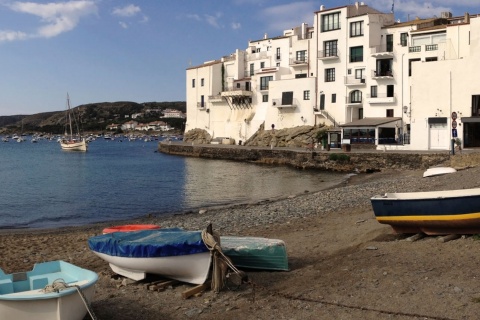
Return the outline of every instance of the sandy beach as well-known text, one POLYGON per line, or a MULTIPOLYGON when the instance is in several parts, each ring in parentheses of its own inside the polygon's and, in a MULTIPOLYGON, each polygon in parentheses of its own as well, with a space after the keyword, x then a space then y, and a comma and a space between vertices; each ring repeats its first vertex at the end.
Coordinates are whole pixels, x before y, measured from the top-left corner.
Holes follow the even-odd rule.
POLYGON ((206 209, 205 213, 193 212, 167 217, 149 217, 120 223, 152 223, 167 227, 179 227, 192 230, 202 230, 211 222, 216 231, 223 235, 258 236, 285 240, 288 249, 290 272, 246 271, 252 283, 238 286, 232 284, 217 294, 210 290, 188 299, 182 299, 182 292, 194 286, 180 283, 160 291, 146 290, 147 280, 129 284, 111 271, 107 263, 96 256, 88 249, 87 238, 101 233, 106 224, 50 230, 1 230, 1 256, 0 267, 7 273, 30 270, 34 263, 60 259, 97 272, 100 276, 92 307, 98 319, 381 319, 477 319, 480 309, 478 258, 480 243, 477 236, 463 236, 450 242, 441 242, 438 237, 428 236, 418 241, 406 241, 407 235, 394 234, 389 226, 379 224, 375 219, 369 201, 370 197, 381 193, 471 188, 479 186, 479 168, 469 168, 447 175, 422 179, 422 171, 390 171, 354 176, 336 188, 315 192, 308 190, 299 195, 287 195, 284 199, 206 209))

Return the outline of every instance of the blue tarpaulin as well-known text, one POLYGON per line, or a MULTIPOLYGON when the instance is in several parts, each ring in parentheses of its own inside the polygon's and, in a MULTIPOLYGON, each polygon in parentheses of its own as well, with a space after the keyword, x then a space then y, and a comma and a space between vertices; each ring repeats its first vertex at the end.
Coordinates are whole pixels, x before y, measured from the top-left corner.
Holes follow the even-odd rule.
POLYGON ((165 229, 146 230, 131 232, 115 232, 89 238, 88 243, 91 250, 100 253, 106 254, 111 256, 144 258, 155 257, 161 257, 185 255, 206 252, 209 250, 202 241, 201 231, 187 231, 177 228, 165 229))

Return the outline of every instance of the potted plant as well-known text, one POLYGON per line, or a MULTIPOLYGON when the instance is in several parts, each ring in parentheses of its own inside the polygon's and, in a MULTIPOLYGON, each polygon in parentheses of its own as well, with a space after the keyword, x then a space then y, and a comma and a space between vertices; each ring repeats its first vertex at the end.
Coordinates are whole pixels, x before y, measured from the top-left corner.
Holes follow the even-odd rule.
POLYGON ((455 142, 454 140, 456 147, 457 145, 458 150, 461 150, 462 141, 461 139, 457 137, 456 139, 455 137, 455 142))

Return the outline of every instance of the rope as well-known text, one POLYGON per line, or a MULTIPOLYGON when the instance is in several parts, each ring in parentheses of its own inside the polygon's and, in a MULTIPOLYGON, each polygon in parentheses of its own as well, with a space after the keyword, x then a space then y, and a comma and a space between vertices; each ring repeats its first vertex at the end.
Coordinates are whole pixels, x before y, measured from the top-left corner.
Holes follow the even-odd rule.
POLYGON ((244 272, 239 270, 235 267, 230 259, 223 252, 220 245, 220 237, 217 233, 204 230, 202 232, 202 239, 204 243, 210 251, 213 257, 213 265, 212 286, 211 286, 215 293, 217 293, 225 286, 226 280, 226 275, 228 267, 241 277, 242 281, 248 278, 244 272))
POLYGON ((81 298, 90 316, 93 320, 97 320, 99 318, 97 318, 88 302, 79 285, 69 285, 62 279, 55 279, 51 285, 46 285, 44 289, 42 289, 42 292, 47 293, 57 292, 56 293, 69 288, 75 287, 81 298))

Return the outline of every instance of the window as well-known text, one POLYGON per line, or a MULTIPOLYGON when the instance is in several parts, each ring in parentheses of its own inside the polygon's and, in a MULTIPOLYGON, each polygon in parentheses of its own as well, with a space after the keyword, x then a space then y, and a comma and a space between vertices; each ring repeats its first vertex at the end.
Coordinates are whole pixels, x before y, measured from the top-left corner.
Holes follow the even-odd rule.
POLYGON ((325 69, 325 82, 334 82, 335 80, 335 68, 327 68, 329 69, 325 69))
POLYGON ((303 93, 303 99, 306 100, 310 100, 310 92, 309 90, 305 90, 303 93))
POLYGON ((192 79, 192 88, 195 88, 195 79, 192 79))
POLYGON ((370 90, 370 94, 372 98, 374 98, 378 97, 378 88, 375 84, 375 86, 371 86, 370 90))
POLYGON ((392 109, 387 109, 386 112, 386 117, 394 117, 394 110, 392 109))
POLYGON ((387 85, 387 97, 394 97, 394 85, 387 85))
POLYGON ((337 49, 338 45, 338 41, 337 40, 333 40, 331 41, 325 41, 324 44, 324 57, 338 56, 337 49))
POLYGON ((254 64, 252 64, 254 63, 250 64, 250 76, 253 76, 254 74, 254 64))
POLYGON ((260 68, 265 68, 265 62, 261 62, 260 64, 260 68))
POLYGON ((350 62, 359 62, 363 61, 363 46, 359 46, 357 47, 351 47, 350 50, 350 62))
POLYGON ((301 50, 303 51, 297 51, 296 54, 296 61, 300 61, 305 62, 306 60, 306 50, 301 50))
POLYGON ((279 60, 280 60, 281 57, 280 52, 280 48, 276 48, 276 59, 279 60))
POLYGON ((262 94, 262 102, 268 102, 268 94, 264 94, 263 96, 262 94))
POLYGON ((424 59, 426 60, 424 61, 429 62, 436 61, 439 59, 436 57, 428 57, 424 59))
POLYGON ((392 34, 388 34, 387 36, 386 34, 386 48, 387 52, 393 52, 393 36, 392 34))
POLYGON ((421 61, 421 59, 410 59, 409 62, 409 71, 408 75, 411 76, 412 74, 412 63, 417 61, 421 61))
POLYGON ((323 94, 320 94, 320 110, 325 110, 325 94, 321 93, 323 94))
POLYGON ((340 12, 336 12, 338 13, 334 13, 323 15, 322 18, 322 22, 321 24, 322 28, 322 32, 330 31, 340 29, 340 12))
POLYGON ((350 25, 350 37, 364 36, 363 35, 363 21, 358 21, 356 22, 351 22, 350 25))
POLYGON ((203 88, 204 84, 204 78, 201 78, 201 85, 203 88))
POLYGON ((350 97, 350 102, 353 103, 361 103, 362 101, 362 92, 358 90, 355 90, 351 92, 350 97))
POLYGON ((364 110, 363 108, 359 108, 358 111, 358 119, 362 119, 364 118, 363 114, 364 116, 364 110))
POLYGON ((400 40, 401 46, 407 46, 408 38, 408 33, 401 33, 400 36, 400 40))
POLYGON ((273 76, 268 76, 264 77, 261 77, 260 80, 260 90, 268 90, 269 88, 269 81, 271 81, 273 80, 273 76))
POLYGON ((355 79, 359 79, 361 80, 361 84, 362 83, 366 82, 363 80, 365 80, 364 75, 365 69, 361 68, 363 69, 355 69, 355 79))
POLYGON ((301 73, 303 74, 297 74, 296 73, 295 78, 306 78, 307 76, 307 74, 305 73, 301 73))
POLYGON ((204 108, 205 106, 205 100, 204 95, 201 95, 201 108, 204 108))
POLYGON ((334 103, 336 103, 336 94, 332 94, 331 98, 331 102, 334 103))
POLYGON ((292 105, 293 103, 293 92, 282 92, 282 105, 292 105))
POLYGON ((472 116, 480 116, 480 95, 472 95, 472 101, 471 108, 472 116))
POLYGON ((275 64, 277 65, 275 66, 280 67, 280 63, 279 62, 275 64))

